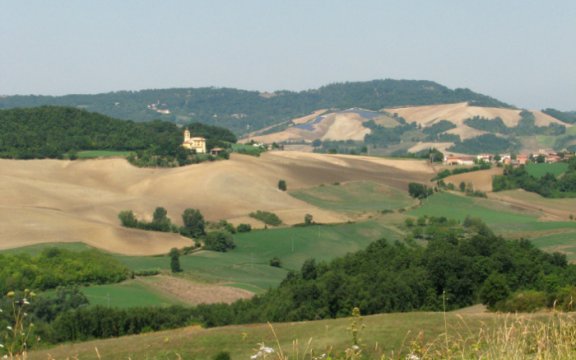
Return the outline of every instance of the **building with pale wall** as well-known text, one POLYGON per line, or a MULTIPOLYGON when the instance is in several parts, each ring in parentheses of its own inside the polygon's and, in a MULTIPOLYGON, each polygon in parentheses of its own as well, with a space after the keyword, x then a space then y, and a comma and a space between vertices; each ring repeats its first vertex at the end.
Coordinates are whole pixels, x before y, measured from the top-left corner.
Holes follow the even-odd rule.
POLYGON ((203 137, 191 137, 190 131, 187 129, 185 129, 184 134, 184 140, 182 144, 183 147, 190 150, 194 150, 198 154, 202 153, 203 154, 207 152, 206 147, 206 139, 203 137))

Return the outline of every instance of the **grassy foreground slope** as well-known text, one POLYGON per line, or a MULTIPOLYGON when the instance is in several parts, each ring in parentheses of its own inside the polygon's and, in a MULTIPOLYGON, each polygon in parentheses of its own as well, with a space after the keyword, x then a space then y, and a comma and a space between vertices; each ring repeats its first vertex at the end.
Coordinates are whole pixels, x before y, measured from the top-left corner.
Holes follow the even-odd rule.
MULTIPOLYGON (((564 316, 556 318, 552 315, 535 315, 509 316, 485 313, 435 313, 419 312, 413 313, 373 315, 364 317, 359 335, 362 353, 372 359, 379 359, 384 355, 392 359, 405 359, 407 354, 419 355, 421 359, 452 358, 474 358, 495 359, 528 359, 537 351, 546 354, 551 359, 568 359, 575 353, 569 346, 572 337, 563 332, 570 330, 569 322, 573 319, 564 316), (559 324, 558 328, 549 327, 552 323, 559 324), (553 331, 538 334, 546 329, 553 331)), ((112 339, 61 345, 50 349, 32 352, 29 359, 54 359, 77 358, 82 360, 101 359, 113 360, 118 359, 213 359, 220 351, 229 352, 232 359, 246 359, 256 353, 261 343, 276 350, 271 358, 281 359, 279 349, 291 359, 307 358, 328 353, 344 358, 344 351, 352 347, 351 317, 333 320, 274 324, 257 324, 206 329, 196 326, 180 329, 112 339)))

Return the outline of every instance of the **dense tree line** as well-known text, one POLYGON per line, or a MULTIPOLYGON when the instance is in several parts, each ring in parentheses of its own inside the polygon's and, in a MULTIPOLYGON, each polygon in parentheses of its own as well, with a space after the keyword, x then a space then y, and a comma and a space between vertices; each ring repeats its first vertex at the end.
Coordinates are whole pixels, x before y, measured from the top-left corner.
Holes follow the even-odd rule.
POLYGON ((564 112, 551 108, 546 108, 548 109, 543 109, 542 112, 551 116, 557 119, 566 123, 572 124, 576 123, 576 112, 564 112))
POLYGON ((151 307, 128 309, 121 309, 97 306, 83 307, 61 313, 50 325, 49 329, 46 333, 50 342, 55 343, 66 341, 80 341, 97 338, 105 338, 122 336, 162 330, 186 326, 192 323, 192 309, 179 306, 171 306, 166 308, 158 307, 151 307))
POLYGON ((90 306, 86 296, 76 287, 60 287, 51 295, 44 294, 36 295, 29 291, 20 291, 12 292, 6 296, 0 296, 0 334, 3 346, 18 340, 8 334, 14 326, 18 326, 22 334, 16 334, 17 338, 23 339, 28 343, 25 348, 33 348, 40 344, 53 344, 68 341, 81 341, 90 339, 116 337, 174 328, 185 326, 197 322, 193 308, 179 306, 161 307, 149 307, 122 309, 99 306, 90 306), (20 313, 20 324, 14 324, 14 313, 20 313))
POLYGON ((169 232, 179 233, 184 236, 192 238, 198 238, 206 234, 205 228, 206 222, 201 212, 197 209, 189 208, 185 209, 181 215, 183 226, 176 226, 167 215, 167 210, 162 207, 157 207, 153 213, 153 218, 150 222, 138 219, 132 210, 124 210, 119 213, 118 216, 122 226, 126 227, 152 231, 169 232))
POLYGON ((557 138, 554 145, 554 149, 558 151, 563 151, 576 152, 576 134, 567 134, 565 135, 557 138))
POLYGON ((416 123, 408 123, 401 117, 394 118, 399 121, 399 125, 392 128, 382 126, 377 124, 372 120, 365 122, 364 126, 370 129, 370 133, 366 135, 364 140, 366 144, 378 147, 386 147, 394 144, 398 144, 404 140, 404 134, 415 131, 419 128, 416 123))
POLYGON ((423 129, 422 132, 427 135, 425 141, 441 141, 443 133, 451 129, 457 128, 455 124, 447 120, 442 120, 430 126, 423 129))
POLYGON ((443 310, 443 295, 448 310, 468 306, 482 301, 494 303, 504 301, 518 291, 537 290, 547 295, 549 306, 559 293, 566 292, 576 279, 576 266, 568 264, 565 255, 557 253, 549 254, 537 249, 527 240, 512 241, 496 236, 480 220, 468 219, 460 225, 443 218, 428 218, 419 226, 426 235, 427 246, 423 247, 409 240, 405 243, 380 240, 373 243, 366 249, 326 263, 309 260, 304 263, 300 271, 290 273, 280 286, 250 300, 243 300, 230 305, 202 305, 197 308, 197 317, 207 326, 264 321, 293 321, 348 316, 351 308, 358 306, 365 314, 421 310, 443 310), (497 284, 493 283, 494 278, 499 278, 507 290, 498 297, 497 284))
POLYGON ((423 184, 412 182, 411 181, 408 185, 408 192, 411 197, 422 200, 432 195, 434 190, 423 184))
POLYGON ((506 104, 487 96, 475 93, 467 89, 451 89, 430 81, 396 80, 387 79, 362 82, 335 83, 315 89, 298 92, 280 91, 269 94, 252 91, 224 88, 196 88, 123 91, 94 95, 40 96, 9 96, 0 98, 0 108, 31 107, 48 105, 80 107, 117 118, 138 121, 147 121, 160 118, 176 123, 185 124, 194 121, 228 128, 239 134, 262 128, 300 116, 322 108, 341 108, 359 107, 376 110, 386 107, 454 103, 466 101, 477 106, 511 107, 506 104), (169 114, 159 114, 156 109, 169 110, 169 114))
POLYGON ((447 149, 449 151, 467 154, 477 154, 485 152, 489 150, 492 153, 503 153, 515 150, 518 146, 518 144, 512 140, 491 134, 484 134, 479 136, 462 141, 447 149))
POLYGON ((47 248, 37 255, 33 256, 26 254, 0 254, 0 293, 4 294, 11 290, 28 288, 39 290, 51 289, 63 285, 96 283, 98 284, 119 282, 126 279, 130 274, 129 270, 109 255, 96 250, 91 250, 75 252, 57 248, 47 248))
POLYGON ((483 170, 487 170, 491 168, 491 164, 482 162, 478 164, 471 167, 459 167, 452 169, 445 169, 437 173, 435 177, 431 179, 433 181, 440 180, 450 176, 465 173, 483 170))
MULTIPOLYGON (((153 219, 149 222, 137 219, 133 211, 129 210, 121 211, 118 216, 122 226, 152 231, 169 232, 178 233, 183 236, 191 238, 196 240, 195 247, 199 247, 202 242, 205 250, 209 250, 223 252, 236 248, 232 235, 238 230, 231 224, 225 220, 217 222, 206 222, 203 215, 198 209, 188 208, 183 211, 182 216, 182 226, 176 226, 167 215, 167 210, 162 207, 157 207, 153 213, 153 219)), ((239 224, 238 231, 243 232, 247 232, 251 231, 251 227, 246 224, 239 224)), ((180 252, 176 249, 171 249, 170 255, 174 264, 176 255, 180 252)), ((173 270, 179 268, 179 265, 172 267, 173 272, 179 272, 173 270)))
POLYGON ((282 220, 274 213, 268 211, 258 210, 255 212, 253 212, 249 214, 249 216, 256 219, 261 221, 265 224, 267 225, 278 226, 282 224, 282 220))
MULTIPOLYGON (((73 157, 76 152, 84 150, 119 150, 134 151, 134 155, 130 158, 134 163, 144 166, 174 166, 190 164, 199 160, 188 151, 180 146, 183 139, 183 130, 173 123, 162 121, 154 121, 143 123, 114 119, 100 114, 73 108, 50 106, 37 108, 0 110, 0 157, 20 159, 73 157)), ((208 149, 217 146, 227 148, 237 140, 230 131, 218 127, 201 124, 187 124, 193 134, 206 137, 208 149)))
POLYGON ((524 166, 512 167, 505 167, 503 175, 493 177, 493 191, 500 191, 520 188, 528 191, 537 193, 545 197, 557 198, 568 197, 576 197, 576 158, 569 160, 569 167, 565 173, 557 177, 549 173, 539 178, 534 177, 527 172, 524 166))
POLYGON ((512 130, 507 126, 499 116, 493 119, 489 119, 482 117, 478 116, 474 116, 474 117, 464 120, 464 124, 472 128, 483 131, 494 133, 506 134, 510 134, 512 130))
POLYGON ((464 123, 470 127, 487 132, 519 136, 546 135, 550 135, 555 136, 564 134, 566 131, 566 127, 555 123, 552 123, 547 126, 536 126, 534 114, 531 112, 524 110, 520 112, 520 119, 518 123, 515 127, 509 127, 504 124, 503 120, 499 117, 492 119, 487 119, 482 117, 476 116, 465 120, 464 123))
POLYGON ((326 140, 322 141, 318 139, 314 141, 313 140, 314 152, 318 153, 341 154, 357 155, 361 154, 365 154, 368 152, 368 148, 363 141, 345 140, 326 140))

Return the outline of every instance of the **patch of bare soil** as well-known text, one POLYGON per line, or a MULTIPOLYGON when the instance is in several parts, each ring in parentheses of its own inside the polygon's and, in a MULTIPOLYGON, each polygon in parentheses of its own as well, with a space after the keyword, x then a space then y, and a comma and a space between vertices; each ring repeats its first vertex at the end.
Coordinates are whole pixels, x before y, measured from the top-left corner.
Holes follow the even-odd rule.
POLYGON ((415 153, 417 153, 424 150, 429 150, 430 148, 434 148, 444 153, 449 153, 448 148, 453 146, 455 144, 452 142, 444 142, 440 143, 430 142, 418 142, 418 143, 408 149, 408 152, 415 153))
POLYGON ((149 281, 141 279, 138 280, 169 296, 173 297, 183 302, 193 305, 219 303, 231 303, 240 299, 248 299, 255 295, 251 292, 246 290, 220 285, 203 284, 194 282, 179 278, 163 275, 158 275, 149 281))
POLYGON ((474 190, 486 192, 492 192, 492 180, 493 176, 502 174, 502 168, 494 167, 493 168, 486 170, 477 171, 455 175, 448 177, 444 179, 445 183, 452 183, 457 189, 461 182, 468 184, 469 183, 473 185, 474 190))
MULTIPOLYGON (((267 143, 297 141, 312 141, 316 139, 329 140, 357 140, 362 141, 367 133, 368 134, 372 131, 364 126, 364 118, 357 114, 352 112, 348 113, 344 112, 326 114, 319 122, 314 122, 317 116, 313 115, 293 120, 296 125, 302 125, 310 123, 308 127, 293 126, 278 132, 264 135, 252 134, 249 139, 259 142, 267 143)), ((321 111, 315 113, 321 114, 321 111)))
MULTIPOLYGON (((484 133, 484 132, 468 127, 464 124, 464 120, 476 116, 482 117, 488 119, 501 118, 506 126, 511 127, 517 126, 520 119, 520 114, 521 110, 487 107, 470 106, 467 102, 462 103, 434 105, 385 109, 388 113, 394 113, 404 118, 409 122, 415 122, 425 127, 430 126, 442 120, 447 120, 458 126, 447 133, 456 134, 463 139, 475 137, 484 133)), ((539 111, 531 111, 535 117, 535 122, 537 126, 547 126, 552 123, 561 124, 567 127, 571 127, 573 125, 565 124, 554 118, 539 111)))
POLYGON ((321 109, 313 112, 312 114, 308 115, 298 118, 292 119, 292 123, 297 124, 304 124, 315 119, 316 117, 321 115, 325 113, 328 109, 321 109))

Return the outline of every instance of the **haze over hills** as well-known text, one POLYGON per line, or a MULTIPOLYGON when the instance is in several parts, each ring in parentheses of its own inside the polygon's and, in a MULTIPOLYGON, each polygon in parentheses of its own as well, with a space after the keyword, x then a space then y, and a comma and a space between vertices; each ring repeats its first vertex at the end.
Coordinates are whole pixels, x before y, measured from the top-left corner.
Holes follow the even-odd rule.
POLYGON ((545 147, 560 150, 571 147, 576 143, 570 129, 573 125, 558 119, 542 111, 527 111, 518 109, 475 106, 467 102, 461 103, 387 108, 377 111, 355 108, 337 111, 320 110, 308 116, 297 118, 279 125, 248 134, 241 141, 254 141, 266 143, 306 143, 315 145, 315 151, 325 152, 355 150, 353 143, 368 145, 363 152, 374 154, 383 154, 416 153, 431 148, 457 153, 500 152, 537 152, 545 147))
POLYGON ((263 128, 296 117, 306 115, 319 109, 343 109, 355 107, 377 110, 388 107, 411 106, 468 102, 475 105, 508 108, 512 106, 485 95, 479 94, 467 89, 451 89, 431 81, 386 79, 363 82, 352 82, 331 84, 315 89, 298 92, 286 91, 262 92, 225 88, 202 88, 160 89, 136 91, 123 91, 92 95, 41 96, 32 95, 22 96, 21 95, 0 97, 0 109, 19 107, 33 107, 43 105, 54 105, 78 107, 122 119, 145 121, 159 118, 179 123, 195 121, 227 127, 239 134, 263 128))
POLYGON ((576 146, 576 135, 568 130, 576 120, 573 113, 552 109, 524 111, 485 95, 479 94, 467 89, 451 89, 431 81, 399 80, 386 79, 363 82, 352 82, 333 84, 302 92, 280 91, 268 93, 225 88, 196 88, 125 91, 93 95, 39 96, 6 96, 0 98, 0 109, 46 105, 76 107, 122 119, 141 121, 160 119, 184 125, 194 121, 224 127, 244 136, 244 141, 310 144, 315 141, 338 142, 356 142, 355 146, 327 143, 316 151, 345 153, 366 152, 383 155, 395 155, 416 152, 432 147, 455 153, 535 152, 541 149, 570 150, 576 146), (366 144, 368 151, 361 151, 366 144))

